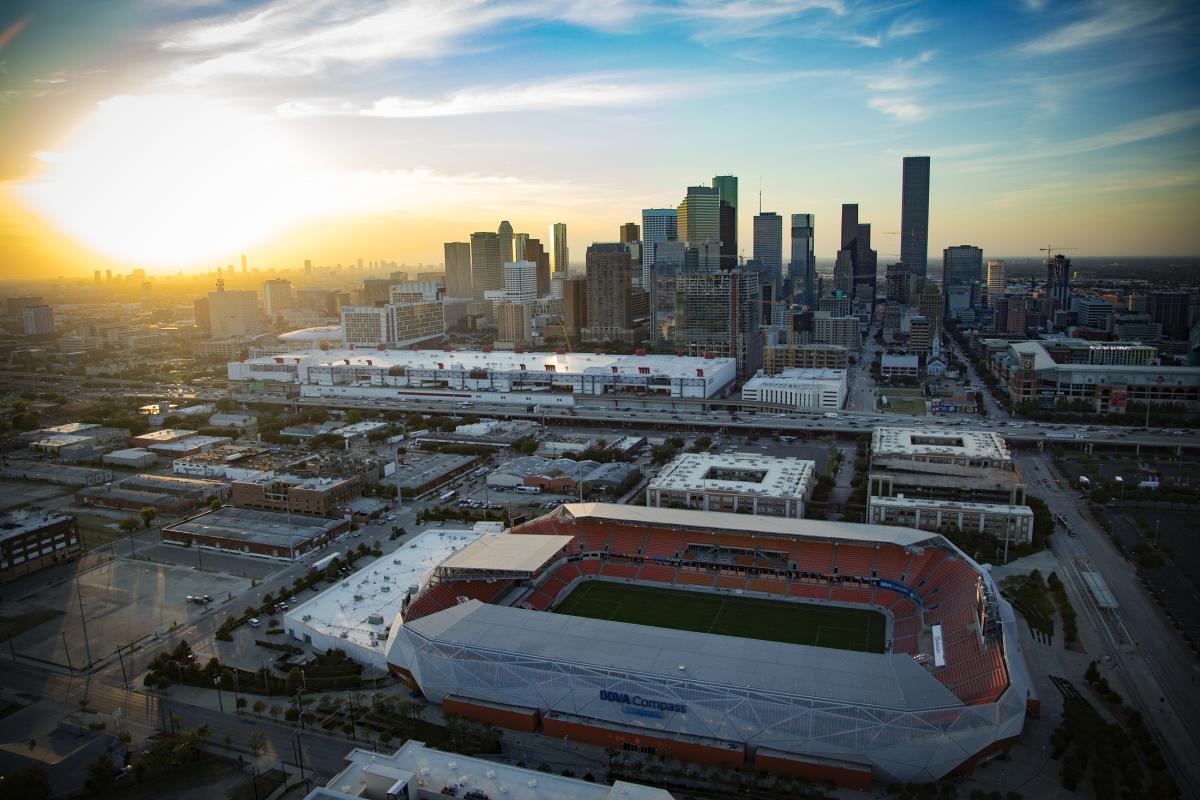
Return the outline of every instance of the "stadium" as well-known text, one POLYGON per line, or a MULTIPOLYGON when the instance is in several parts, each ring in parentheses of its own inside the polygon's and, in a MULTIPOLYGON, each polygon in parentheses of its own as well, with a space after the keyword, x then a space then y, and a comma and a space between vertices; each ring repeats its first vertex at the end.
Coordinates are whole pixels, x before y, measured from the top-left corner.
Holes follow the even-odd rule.
POLYGON ((483 537, 443 561, 405 601, 384 649, 390 670, 447 711, 502 726, 625 750, 732 768, 763 770, 869 789, 872 781, 922 782, 967 770, 1016 738, 1037 702, 1016 632, 1014 611, 1000 596, 988 572, 938 534, 904 528, 606 504, 570 504, 500 535, 483 537))

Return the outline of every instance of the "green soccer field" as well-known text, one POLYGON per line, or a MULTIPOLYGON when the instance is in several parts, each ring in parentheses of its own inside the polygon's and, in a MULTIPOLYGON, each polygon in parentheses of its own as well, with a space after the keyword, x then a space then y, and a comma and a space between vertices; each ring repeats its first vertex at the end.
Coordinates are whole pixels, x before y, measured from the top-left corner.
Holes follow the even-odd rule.
POLYGON ((809 603, 764 600, 675 589, 662 589, 600 581, 587 581, 575 589, 552 610, 563 614, 659 627, 838 649, 883 653, 885 641, 885 619, 881 613, 865 610, 828 607, 809 603))

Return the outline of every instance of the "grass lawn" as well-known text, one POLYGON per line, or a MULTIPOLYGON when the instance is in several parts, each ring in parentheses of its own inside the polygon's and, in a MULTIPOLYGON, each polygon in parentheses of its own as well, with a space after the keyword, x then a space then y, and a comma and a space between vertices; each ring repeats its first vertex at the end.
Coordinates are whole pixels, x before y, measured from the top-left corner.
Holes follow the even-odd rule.
POLYGON ((878 391, 879 398, 886 397, 889 405, 885 408, 880 400, 876 402, 877 410, 887 412, 920 416, 926 413, 925 401, 920 390, 908 389, 896 389, 884 387, 880 387, 878 391))
POLYGON ((73 512, 77 520, 84 551, 91 551, 109 544, 128 535, 114 525, 120 520, 111 517, 83 512, 73 512))
POLYGON ((881 614, 867 610, 831 607, 799 602, 774 601, 670 589, 662 589, 600 581, 588 581, 575 589, 553 610, 557 613, 674 629, 694 631, 762 640, 882 653, 885 641, 885 621, 881 614))

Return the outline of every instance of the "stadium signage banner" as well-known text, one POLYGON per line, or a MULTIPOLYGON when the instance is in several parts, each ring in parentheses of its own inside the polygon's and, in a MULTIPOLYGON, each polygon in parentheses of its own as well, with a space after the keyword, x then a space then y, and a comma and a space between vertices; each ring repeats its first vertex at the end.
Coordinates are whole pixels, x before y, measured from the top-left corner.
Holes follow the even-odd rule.
POLYGON ((635 708, 661 712, 663 711, 683 714, 687 713, 686 705, 642 697, 638 695, 630 695, 626 693, 606 690, 601 690, 599 694, 602 701, 618 703, 635 708))
POLYGON ((882 588, 890 590, 901 594, 919 606, 923 606, 919 596, 911 589, 907 586, 884 579, 879 579, 878 585, 882 588))

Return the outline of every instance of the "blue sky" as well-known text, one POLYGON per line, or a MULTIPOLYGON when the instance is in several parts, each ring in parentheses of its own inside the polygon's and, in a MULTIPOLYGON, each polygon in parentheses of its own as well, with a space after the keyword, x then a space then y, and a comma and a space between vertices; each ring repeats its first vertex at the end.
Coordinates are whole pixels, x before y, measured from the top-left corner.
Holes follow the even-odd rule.
POLYGON ((687 186, 727 172, 741 177, 741 227, 747 240, 760 181, 767 210, 818 214, 818 255, 832 256, 839 203, 859 202, 883 257, 896 251, 901 155, 933 156, 931 253, 949 244, 978 243, 988 255, 1032 255, 1047 243, 1075 246, 1080 254, 1195 254, 1200 170, 1200 99, 1194 4, 1105 0, 948 3, 781 0, 762 2, 338 2, 179 0, 105 4, 51 0, 6 5, 0 24, 0 178, 7 199, 0 243, 27 250, 35 239, 64 262, 210 267, 248 249, 262 262, 374 260, 439 261, 440 243, 509 220, 538 236, 556 219, 569 223, 575 261, 589 241, 614 239, 618 225, 648 206, 676 205, 687 186), (205 164, 203 176, 163 167, 179 160, 205 164), (231 191, 260 198, 216 213, 231 191), (93 219, 96 205, 111 206, 109 218, 93 219), (84 203, 94 185, 109 187, 84 203))

